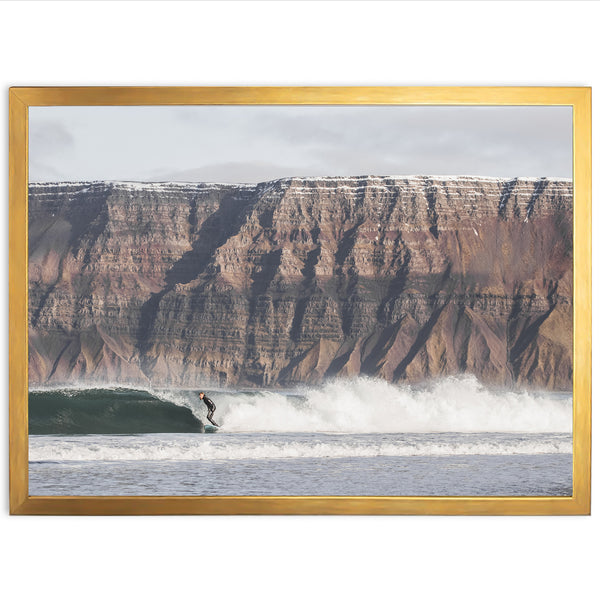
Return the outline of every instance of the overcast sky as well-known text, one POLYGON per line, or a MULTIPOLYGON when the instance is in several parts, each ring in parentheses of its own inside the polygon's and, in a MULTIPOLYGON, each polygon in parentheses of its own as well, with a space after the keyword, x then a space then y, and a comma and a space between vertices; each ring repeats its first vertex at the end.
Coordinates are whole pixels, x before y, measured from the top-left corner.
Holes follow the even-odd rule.
POLYGON ((390 175, 471 175, 509 177, 523 176, 572 177, 572 119, 570 107, 502 107, 306 106, 188 106, 184 107, 30 107, 30 181, 60 181, 93 180, 254 182, 290 176, 390 175))

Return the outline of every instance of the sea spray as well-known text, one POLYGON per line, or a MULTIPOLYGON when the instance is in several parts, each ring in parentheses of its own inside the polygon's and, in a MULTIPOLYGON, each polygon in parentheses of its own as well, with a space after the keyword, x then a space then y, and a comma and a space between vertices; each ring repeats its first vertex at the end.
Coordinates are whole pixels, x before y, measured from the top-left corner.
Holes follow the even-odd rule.
POLYGON ((374 378, 359 378, 352 380, 333 380, 320 387, 304 387, 289 394, 272 391, 259 391, 251 394, 223 393, 213 395, 219 407, 224 429, 228 431, 263 431, 286 432, 303 431, 326 432, 466 432, 570 432, 572 428, 572 398, 571 394, 493 389, 485 387, 473 376, 441 378, 420 386, 396 385, 374 378))

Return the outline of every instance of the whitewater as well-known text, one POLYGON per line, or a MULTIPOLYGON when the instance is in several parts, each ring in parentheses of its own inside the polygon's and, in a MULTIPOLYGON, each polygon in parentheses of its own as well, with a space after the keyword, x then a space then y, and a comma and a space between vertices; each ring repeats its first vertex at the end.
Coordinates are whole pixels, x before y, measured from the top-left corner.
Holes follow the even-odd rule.
POLYGON ((206 410, 194 390, 159 390, 105 386, 101 388, 72 387, 30 390, 30 494, 35 495, 546 495, 570 495, 572 487, 572 400, 571 394, 494 389, 482 385, 472 376, 434 380, 421 385, 393 385, 378 379, 362 378, 288 390, 205 390, 217 405, 216 420, 222 425, 216 434, 203 433, 206 410))
POLYGON ((572 425, 570 396, 566 395, 520 391, 492 390, 485 387, 473 376, 443 378, 421 386, 395 386, 384 381, 370 378, 358 378, 351 383, 340 381, 330 382, 319 388, 300 388, 289 394, 267 391, 252 393, 241 399, 239 393, 219 395, 223 406, 223 424, 227 431, 276 431, 281 432, 308 431, 351 433, 418 432, 479 432, 488 431, 517 432, 521 431, 538 432, 571 431, 572 425))

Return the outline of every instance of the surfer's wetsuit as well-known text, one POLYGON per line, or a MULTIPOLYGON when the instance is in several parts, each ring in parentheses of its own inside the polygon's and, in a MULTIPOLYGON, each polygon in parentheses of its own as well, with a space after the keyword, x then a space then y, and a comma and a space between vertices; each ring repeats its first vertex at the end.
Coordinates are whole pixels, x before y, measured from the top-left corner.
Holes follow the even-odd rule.
POLYGON ((207 419, 211 422, 214 426, 219 427, 217 423, 212 419, 212 417, 216 409, 216 406, 208 396, 204 395, 203 398, 202 398, 208 409, 207 419))

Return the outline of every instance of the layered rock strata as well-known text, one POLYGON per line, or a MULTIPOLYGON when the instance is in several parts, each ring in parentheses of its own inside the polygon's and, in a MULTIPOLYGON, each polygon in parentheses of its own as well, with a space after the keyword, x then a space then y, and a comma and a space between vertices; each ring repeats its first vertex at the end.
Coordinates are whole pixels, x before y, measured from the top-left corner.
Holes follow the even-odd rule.
POLYGON ((491 384, 570 389, 572 378, 572 185, 570 180, 455 177, 366 177, 288 178, 254 185, 96 182, 29 185, 29 249, 30 381, 35 384, 90 381, 182 386, 287 386, 337 376, 371 375, 395 382, 468 372, 491 384))

